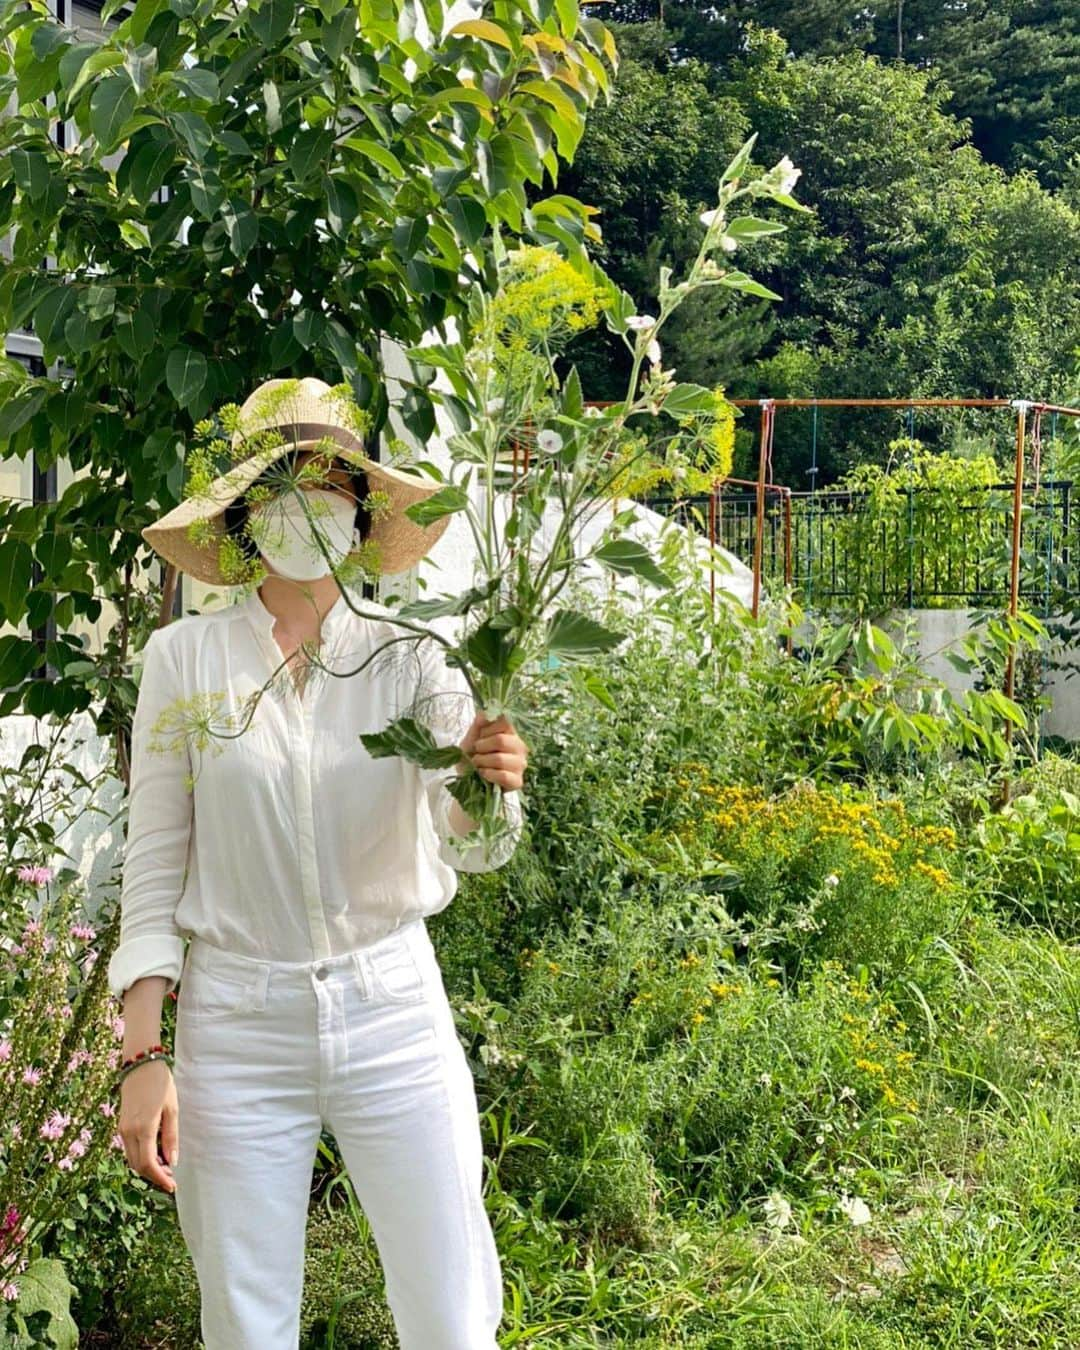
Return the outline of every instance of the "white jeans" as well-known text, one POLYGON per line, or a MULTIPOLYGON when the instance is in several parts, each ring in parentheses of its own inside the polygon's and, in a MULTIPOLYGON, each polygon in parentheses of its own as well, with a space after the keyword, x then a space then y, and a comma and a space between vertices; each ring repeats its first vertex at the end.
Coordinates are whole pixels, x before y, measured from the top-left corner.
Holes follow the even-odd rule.
POLYGON ((174 1170, 178 1221, 196 1269, 201 1295, 201 1332, 207 1350, 297 1350, 307 1215, 316 1146, 324 1126, 333 1134, 379 1252, 389 1302, 402 1350, 495 1350, 502 1311, 501 1272, 491 1227, 482 1200, 482 1153, 475 1085, 455 1028, 435 952, 422 919, 368 946, 323 962, 276 962, 244 956, 192 938, 178 992, 174 1066, 178 1103, 179 1158, 174 1170))

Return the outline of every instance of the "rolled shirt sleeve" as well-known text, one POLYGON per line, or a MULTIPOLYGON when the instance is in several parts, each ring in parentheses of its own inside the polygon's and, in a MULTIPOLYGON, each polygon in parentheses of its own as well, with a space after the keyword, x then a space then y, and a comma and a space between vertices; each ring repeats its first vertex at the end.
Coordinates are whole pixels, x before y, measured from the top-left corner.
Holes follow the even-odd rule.
MULTIPOLYGON (((450 867, 462 872, 486 872, 495 870, 505 864, 515 851, 523 830, 524 810, 520 790, 503 792, 500 811, 509 828, 489 847, 486 858, 483 841, 462 848, 451 827, 450 812, 456 800, 448 789, 456 774, 456 769, 426 770, 418 767, 439 845, 439 857, 450 867)), ((439 746, 459 745, 465 737, 476 713, 470 689, 462 671, 445 663, 442 645, 430 639, 418 643, 421 671, 416 707, 418 719, 427 724, 439 746)))
POLYGON ((162 975, 168 978, 167 993, 177 986, 183 963, 184 941, 173 919, 186 876, 193 815, 190 753, 178 721, 170 719, 168 734, 154 728, 165 709, 183 696, 167 630, 156 630, 143 649, 143 667, 132 728, 126 840, 122 867, 120 938, 108 964, 107 979, 111 992, 120 1000, 127 988, 143 976, 162 975))

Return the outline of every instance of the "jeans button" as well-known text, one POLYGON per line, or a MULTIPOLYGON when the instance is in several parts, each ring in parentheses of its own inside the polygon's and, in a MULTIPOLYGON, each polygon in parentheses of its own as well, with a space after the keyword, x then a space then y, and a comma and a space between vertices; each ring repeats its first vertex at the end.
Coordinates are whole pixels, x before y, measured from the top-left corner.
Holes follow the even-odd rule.
POLYGON ((316 977, 321 980, 326 979, 328 972, 326 966, 321 966, 316 969, 316 977))

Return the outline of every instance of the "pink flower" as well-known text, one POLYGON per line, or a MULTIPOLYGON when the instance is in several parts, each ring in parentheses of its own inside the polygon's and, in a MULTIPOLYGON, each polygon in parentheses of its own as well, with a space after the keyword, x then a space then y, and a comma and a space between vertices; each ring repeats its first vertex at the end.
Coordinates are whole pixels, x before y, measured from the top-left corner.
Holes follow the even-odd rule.
POLYGON ((0 1232, 6 1233, 17 1225, 19 1220, 20 1214, 18 1209, 14 1205, 10 1205, 0 1225, 0 1232))
POLYGON ((57 1167, 61 1170, 72 1170, 74 1166, 73 1159, 69 1157, 65 1157, 57 1161, 57 1167))
POLYGON ((70 1005, 66 1004, 60 1007, 60 1017, 66 1019, 70 1019, 73 1015, 73 1010, 70 1005))
POLYGON ((0 1040, 0 1062, 10 1060, 12 1052, 12 1043, 10 1039, 6 1038, 0 1040))
POLYGON ((37 887, 43 887, 53 880, 55 874, 54 869, 48 866, 34 865, 23 865, 18 868, 17 873, 18 880, 28 883, 37 887))
POLYGON ((70 1142, 69 1149, 69 1156, 73 1158, 81 1157, 85 1154, 87 1146, 85 1141, 80 1138, 75 1138, 70 1142))
POLYGON ((106 1117, 112 1117, 115 1113, 115 1107, 113 1103, 109 1101, 103 1101, 100 1105, 101 1114, 106 1117))
POLYGON ((84 924, 78 923, 71 926, 70 933, 72 937, 89 941, 96 937, 96 931, 90 924, 84 924))
POLYGON ((46 1123, 41 1126, 40 1133, 42 1138, 51 1139, 56 1139, 61 1137, 71 1120, 70 1116, 59 1111, 55 1111, 46 1123))
POLYGON ((21 1126, 17 1122, 11 1126, 11 1137, 16 1140, 21 1140, 22 1138, 21 1126))
POLYGON ((118 1132, 115 1132, 110 1141, 110 1146, 122 1150, 124 1147, 124 1143, 122 1135, 118 1132))
POLYGON ((124 1029, 124 1017, 119 1015, 112 1018, 111 1024, 114 1035, 119 1039, 123 1037, 124 1029))
POLYGON ((41 1081, 42 1074, 40 1069, 33 1067, 29 1067, 24 1072, 22 1080, 25 1083, 35 1085, 41 1081))
POLYGON ((10 1281, 0 1284, 0 1294, 6 1301, 13 1301, 17 1299, 19 1291, 17 1285, 10 1281))

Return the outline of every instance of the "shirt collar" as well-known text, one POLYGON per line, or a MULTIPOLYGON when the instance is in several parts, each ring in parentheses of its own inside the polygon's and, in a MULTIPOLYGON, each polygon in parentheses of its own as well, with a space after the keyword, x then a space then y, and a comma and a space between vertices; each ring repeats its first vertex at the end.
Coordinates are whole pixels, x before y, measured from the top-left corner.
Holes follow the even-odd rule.
MULTIPOLYGON (((273 640, 273 629, 277 617, 265 606, 257 587, 252 589, 243 605, 248 618, 254 628, 273 640)), ((344 595, 340 594, 324 616, 322 622, 322 634, 324 638, 336 633, 352 615, 344 595)))

